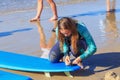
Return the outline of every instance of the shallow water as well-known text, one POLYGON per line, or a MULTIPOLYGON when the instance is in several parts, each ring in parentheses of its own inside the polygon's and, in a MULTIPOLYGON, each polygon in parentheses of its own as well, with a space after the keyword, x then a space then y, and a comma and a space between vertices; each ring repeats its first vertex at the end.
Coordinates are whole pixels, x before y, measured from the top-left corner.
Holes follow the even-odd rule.
MULTIPOLYGON (((11 13, 16 12, 24 11, 29 10, 27 11, 32 10, 36 9, 37 4, 37 0, 1 0, 0 3, 0 15, 11 13)), ((83 2, 96 1, 94 0, 54 0, 57 6, 69 4, 73 4, 83 2)), ((43 0, 44 2, 44 8, 47 8, 49 6, 47 2, 45 1, 47 0, 43 0)))

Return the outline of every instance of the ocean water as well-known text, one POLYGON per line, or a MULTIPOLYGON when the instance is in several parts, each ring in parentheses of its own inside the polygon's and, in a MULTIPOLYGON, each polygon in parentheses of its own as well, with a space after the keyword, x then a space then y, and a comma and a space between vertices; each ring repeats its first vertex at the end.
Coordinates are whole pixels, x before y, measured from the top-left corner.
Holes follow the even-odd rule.
POLYGON ((12 12, 20 10, 24 10, 31 9, 35 8, 36 4, 36 1, 34 0, 0 0, 0 13, 3 14, 7 12, 12 12))
MULTIPOLYGON (((36 9, 37 4, 37 0, 0 0, 0 14, 4 14, 12 12, 19 11, 31 10, 36 9)), ((95 0, 54 0, 57 6, 61 5, 72 4, 83 2, 93 1, 97 1, 95 0)), ((48 0, 43 0, 44 2, 44 6, 45 8, 49 6, 47 2, 46 1, 48 0)))

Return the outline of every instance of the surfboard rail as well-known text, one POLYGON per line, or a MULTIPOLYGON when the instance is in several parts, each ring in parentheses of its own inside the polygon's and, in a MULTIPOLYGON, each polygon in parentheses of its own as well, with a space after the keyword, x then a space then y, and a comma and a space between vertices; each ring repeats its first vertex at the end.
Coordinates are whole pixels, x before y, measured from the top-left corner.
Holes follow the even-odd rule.
POLYGON ((0 68, 5 68, 15 70, 17 70, 31 72, 44 72, 47 77, 50 77, 50 72, 64 72, 67 76, 71 77, 69 76, 73 77, 72 76, 70 73, 70 71, 74 71, 80 69, 80 67, 76 65, 72 66, 66 66, 64 62, 54 63, 49 62, 49 60, 38 57, 26 55, 18 53, 8 52, 4 51, 0 51, 0 68))

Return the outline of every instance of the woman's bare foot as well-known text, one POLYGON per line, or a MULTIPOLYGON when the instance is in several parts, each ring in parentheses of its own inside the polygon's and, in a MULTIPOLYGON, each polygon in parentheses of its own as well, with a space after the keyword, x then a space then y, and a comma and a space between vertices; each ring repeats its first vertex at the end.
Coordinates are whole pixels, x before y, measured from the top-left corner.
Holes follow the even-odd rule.
POLYGON ((41 19, 37 18, 34 18, 30 20, 30 22, 39 21, 41 19))
POLYGON ((56 16, 51 17, 49 20, 52 21, 57 20, 59 18, 56 16))

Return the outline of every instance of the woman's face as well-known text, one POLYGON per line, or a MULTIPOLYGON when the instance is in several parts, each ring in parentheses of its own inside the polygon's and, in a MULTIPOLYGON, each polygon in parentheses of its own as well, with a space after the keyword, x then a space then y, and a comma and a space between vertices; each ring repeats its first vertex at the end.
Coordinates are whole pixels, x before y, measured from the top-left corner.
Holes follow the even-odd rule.
POLYGON ((71 35, 71 31, 67 29, 65 29, 65 28, 61 26, 60 30, 60 34, 61 33, 65 36, 67 37, 71 35))

